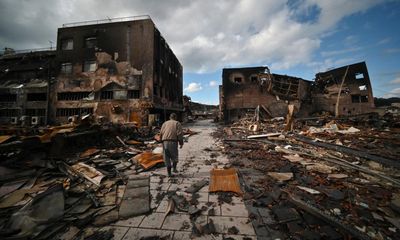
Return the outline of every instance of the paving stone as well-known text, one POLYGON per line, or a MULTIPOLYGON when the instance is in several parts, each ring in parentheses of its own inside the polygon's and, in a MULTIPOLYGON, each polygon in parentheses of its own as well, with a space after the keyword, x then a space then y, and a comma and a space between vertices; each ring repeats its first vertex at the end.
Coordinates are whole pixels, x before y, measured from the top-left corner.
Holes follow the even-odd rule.
POLYGON ((168 205, 168 201, 164 200, 162 201, 161 201, 156 210, 156 212, 165 213, 167 211, 168 205))
POLYGON ((113 224, 111 225, 117 226, 134 227, 138 227, 144 218, 146 216, 142 215, 140 216, 138 216, 126 219, 120 220, 116 222, 113 224))
POLYGON ((142 238, 149 237, 166 237, 166 239, 171 240, 173 239, 173 236, 174 232, 172 231, 161 230, 153 229, 134 228, 130 228, 123 238, 123 240, 138 240, 142 238))
POLYGON ((160 213, 154 212, 144 218, 140 225, 141 228, 153 228, 160 229, 163 223, 165 215, 165 213, 160 213))
POLYGON ((155 183, 150 183, 150 189, 153 190, 164 191, 168 191, 169 188, 171 184, 169 183, 161 183, 163 184, 155 183))
POLYGON ((201 240, 222 240, 222 236, 220 235, 205 235, 197 237, 198 236, 192 236, 192 234, 191 232, 177 231, 174 234, 173 240, 186 240, 190 239, 201 240))
POLYGON ((211 205, 205 202, 201 202, 197 205, 196 206, 197 208, 202 209, 204 207, 206 207, 206 210, 202 210, 201 214, 204 215, 209 215, 209 211, 210 209, 214 209, 214 214, 211 216, 220 216, 221 214, 221 206, 216 203, 214 203, 211 205))
POLYGON ((153 183, 159 183, 161 178, 160 176, 151 176, 150 178, 150 182, 153 183))
POLYGON ((112 240, 121 240, 125 236, 129 229, 129 227, 111 226, 107 226, 100 229, 102 231, 107 231, 111 229, 113 230, 113 232, 114 236, 113 236, 112 240))
MULTIPOLYGON (((165 219, 163 226, 162 224, 162 229, 170 230, 191 231, 192 227, 192 224, 190 220, 190 215, 186 214, 180 214, 172 213, 174 214, 169 214, 165 219)), ((207 223, 207 217, 205 216, 198 216, 195 222, 200 224, 202 225, 207 223)))
POLYGON ((231 216, 244 217, 248 217, 248 211, 245 206, 244 204, 236 204, 232 205, 230 204, 224 203, 222 204, 221 205, 221 215, 224 216, 231 216))
POLYGON ((216 202, 217 204, 218 200, 218 195, 214 193, 209 193, 209 202, 216 202))
POLYGON ((128 180, 127 188, 133 188, 144 187, 148 187, 149 185, 149 180, 148 178, 146 179, 135 179, 134 182, 131 178, 129 182, 128 180))
POLYGON ((209 185, 206 185, 200 189, 199 192, 207 192, 208 194, 209 190, 209 185))
POLYGON ((249 240, 255 240, 260 239, 255 236, 243 235, 224 235, 224 237, 223 235, 224 239, 242 240, 244 239, 249 240))
POLYGON ((234 217, 214 216, 209 216, 209 219, 212 219, 214 222, 214 224, 218 233, 228 233, 228 229, 232 227, 236 227, 239 231, 239 234, 251 235, 255 235, 255 231, 249 218, 234 217))
POLYGON ((209 194, 205 192, 197 192, 198 196, 197 200, 200 202, 208 202, 208 200, 209 194))

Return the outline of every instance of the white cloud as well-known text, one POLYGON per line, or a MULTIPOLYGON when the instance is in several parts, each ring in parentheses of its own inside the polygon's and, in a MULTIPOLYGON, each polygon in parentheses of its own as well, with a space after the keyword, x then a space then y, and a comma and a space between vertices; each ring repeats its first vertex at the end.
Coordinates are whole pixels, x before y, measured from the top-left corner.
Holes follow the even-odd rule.
POLYGON ((189 84, 185 89, 184 87, 184 92, 196 92, 202 90, 202 87, 200 83, 192 82, 193 83, 189 83, 189 84))
POLYGON ((389 49, 385 49, 384 51, 385 53, 390 54, 400 53, 400 48, 391 48, 389 49))
POLYGON ((212 80, 212 81, 209 82, 209 86, 212 87, 218 86, 218 85, 217 81, 212 80))
POLYGON ((398 76, 394 79, 391 81, 389 82, 392 84, 400 84, 400 75, 398 76))
POLYGON ((383 95, 384 98, 399 97, 400 97, 400 88, 397 88, 393 89, 389 92, 383 95))
POLYGON ((389 37, 382 39, 376 44, 381 45, 386 44, 390 42, 392 39, 389 37))
POLYGON ((345 54, 353 52, 355 52, 359 51, 363 49, 362 47, 351 47, 353 48, 349 48, 341 50, 327 51, 323 51, 321 52, 321 56, 326 57, 328 57, 338 55, 345 54))
MULTIPOLYGON (((323 37, 335 31, 337 23, 346 17, 364 11, 383 1, 380 0, 337 0, 333 1, 309 0, 298 1, 293 7, 285 1, 231 0, 196 0, 191 1, 183 0, 158 1, 132 0, 99 1, 91 0, 82 1, 74 0, 69 1, 57 0, 17 1, 5 0, 0 2, 0 42, 5 46, 21 49, 36 47, 45 47, 49 45, 48 40, 55 42, 57 28, 64 23, 80 21, 137 15, 149 14, 183 65, 185 72, 212 72, 225 66, 252 65, 272 65, 272 70, 285 69, 301 64, 312 62, 316 51, 320 48, 323 37), (312 21, 302 21, 300 16, 313 17, 312 21), (310 9, 318 9, 315 15, 310 14, 310 9)), ((355 39, 347 38, 351 42, 355 39)))

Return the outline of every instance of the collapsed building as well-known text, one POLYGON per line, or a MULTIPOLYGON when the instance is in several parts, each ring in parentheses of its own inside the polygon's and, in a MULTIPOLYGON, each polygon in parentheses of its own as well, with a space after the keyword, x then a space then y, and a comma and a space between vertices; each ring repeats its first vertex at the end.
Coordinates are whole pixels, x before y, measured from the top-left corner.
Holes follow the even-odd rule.
MULTIPOLYGON (((180 114, 183 108, 182 97, 183 88, 182 79, 183 68, 179 61, 149 16, 138 16, 140 17, 122 18, 81 22, 65 24, 58 29, 57 40, 57 51, 52 51, 53 57, 50 72, 55 72, 54 77, 46 76, 44 83, 46 97, 42 96, 47 107, 36 105, 32 108, 45 109, 34 113, 23 111, 17 113, 6 111, 3 115, 12 115, 21 118, 26 114, 38 114, 45 118, 43 123, 59 124, 74 121, 74 118, 88 114, 93 114, 101 120, 117 123, 135 122, 139 125, 153 125, 165 119, 167 115, 172 112, 180 114)), ((9 68, 7 58, 15 58, 15 54, 9 53, 0 58, 2 69, 9 68)), ((12 77, 7 71, 0 79, 2 83, 7 83, 12 77)), ((4 103, 3 99, 15 102, 13 97, 3 96, 0 101, 4 103)), ((21 78, 16 77, 14 80, 15 84, 20 84, 21 78)), ((23 80, 28 82, 37 78, 29 77, 23 80)), ((12 123, 9 119, 4 123, 12 123)), ((21 98, 22 103, 27 101, 21 98)), ((21 65, 17 61, 15 65, 21 65)))
POLYGON ((270 117, 276 117, 285 116, 288 112, 288 106, 293 105, 297 116, 304 117, 317 112, 328 112, 335 115, 353 115, 371 112, 374 108, 372 89, 367 69, 365 62, 358 63, 316 74, 315 82, 291 76, 270 73, 269 67, 227 68, 223 69, 222 78, 222 84, 219 89, 220 93, 220 111, 225 122, 230 122, 242 117, 246 114, 260 111, 270 117))
POLYGON ((374 108, 374 101, 371 84, 366 64, 365 62, 360 62, 328 71, 326 72, 317 73, 313 87, 313 103, 314 111, 318 112, 323 111, 334 113, 338 110, 338 115, 354 115, 372 112, 374 108), (337 108, 336 106, 337 98, 339 100, 337 108))
POLYGON ((235 68, 223 69, 222 79, 222 86, 220 86, 220 109, 226 122, 240 118, 249 112, 253 113, 258 106, 269 115, 273 117, 282 116, 286 115, 288 107, 287 106, 289 101, 300 108, 301 102, 306 102, 309 97, 309 90, 311 82, 300 78, 283 75, 271 74, 268 67, 250 67, 248 68, 235 68))

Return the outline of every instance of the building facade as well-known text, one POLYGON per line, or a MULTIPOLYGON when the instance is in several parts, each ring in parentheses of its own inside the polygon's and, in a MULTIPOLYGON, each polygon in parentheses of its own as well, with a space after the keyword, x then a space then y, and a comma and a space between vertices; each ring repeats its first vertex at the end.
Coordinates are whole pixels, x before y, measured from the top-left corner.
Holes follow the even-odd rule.
POLYGON ((183 109, 182 96, 183 89, 182 78, 183 69, 181 64, 152 21, 149 17, 141 17, 132 20, 118 19, 113 22, 90 22, 66 24, 58 29, 57 46, 57 62, 59 66, 59 72, 56 83, 52 89, 51 118, 59 122, 66 122, 70 116, 91 113, 97 116, 101 116, 111 122, 136 122, 141 125, 151 125, 163 120, 171 112, 181 113, 183 109))
POLYGON ((55 51, 43 51, 27 53, 17 53, 9 49, 0 58, 0 121, 4 124, 19 124, 20 120, 35 117, 39 124, 60 124, 72 121, 75 117, 90 114, 109 122, 120 123, 134 122, 140 125, 152 125, 161 123, 172 111, 180 115, 183 111, 182 95, 183 91, 183 67, 149 16, 100 20, 66 24, 57 30, 57 47, 55 51))
POLYGON ((55 61, 56 56, 55 51, 49 50, 29 50, 18 52, 8 49, 0 58, 0 124, 25 125, 42 125, 48 123, 49 101, 49 83, 54 79, 55 61))

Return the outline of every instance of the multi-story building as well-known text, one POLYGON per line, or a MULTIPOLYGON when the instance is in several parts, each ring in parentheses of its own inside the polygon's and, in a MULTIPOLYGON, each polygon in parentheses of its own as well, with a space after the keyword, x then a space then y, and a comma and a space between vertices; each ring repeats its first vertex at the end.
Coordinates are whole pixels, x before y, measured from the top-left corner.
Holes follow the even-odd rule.
POLYGON ((183 88, 182 81, 182 66, 173 52, 152 21, 148 16, 139 17, 104 20, 64 24, 62 28, 58 28, 57 45, 57 61, 59 65, 59 73, 52 89, 50 118, 58 122, 66 122, 70 116, 92 113, 98 116, 102 116, 112 122, 135 122, 146 125, 162 120, 171 112, 183 112, 182 97, 183 88))
POLYGON ((100 20, 65 24, 58 30, 56 51, 27 51, 20 53, 8 48, 0 58, 0 122, 5 123, 13 123, 18 124, 20 120, 29 121, 30 116, 36 124, 55 124, 67 122, 76 116, 81 116, 90 113, 107 121, 120 123, 133 122, 143 125, 151 125, 164 120, 170 112, 183 113, 182 95, 183 91, 182 75, 183 71, 181 64, 149 16, 100 20))
POLYGON ((374 108, 374 101, 372 88, 367 68, 365 61, 349 65, 316 74, 313 90, 313 104, 315 112, 324 111, 334 113, 336 114, 336 110, 338 111, 337 115, 354 115, 372 112, 374 108), (336 106, 337 102, 339 103, 337 109, 336 106))
POLYGON ((48 122, 47 115, 48 117, 49 101, 48 94, 49 90, 48 86, 54 77, 54 69, 55 51, 48 49, 34 49, 15 52, 13 49, 6 49, 0 59, 0 124, 27 125, 42 125, 48 122))

